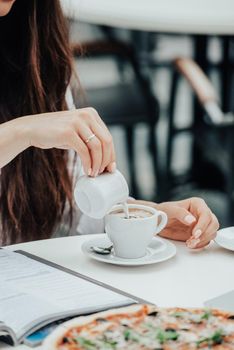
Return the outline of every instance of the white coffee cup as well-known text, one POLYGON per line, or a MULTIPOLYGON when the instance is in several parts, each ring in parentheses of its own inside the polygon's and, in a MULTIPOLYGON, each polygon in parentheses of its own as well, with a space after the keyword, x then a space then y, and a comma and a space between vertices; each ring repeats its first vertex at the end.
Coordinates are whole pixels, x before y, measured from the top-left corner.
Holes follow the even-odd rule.
POLYGON ((140 209, 147 212, 153 215, 137 218, 133 218, 127 219, 116 215, 116 211, 123 209, 122 205, 117 205, 112 208, 109 214, 106 215, 105 220, 105 230, 109 239, 113 243, 115 255, 122 258, 126 258, 130 259, 135 258, 139 258, 145 256, 147 248, 155 234, 157 234, 166 226, 167 222, 167 215, 163 212, 147 206, 134 204, 129 204, 128 206, 130 210, 133 209, 140 209))
POLYGON ((74 197, 77 205, 82 212, 88 216, 94 218, 99 219, 104 217, 115 204, 126 202, 129 195, 129 191, 127 183, 123 175, 117 170, 113 173, 104 173, 94 178, 86 176, 83 176, 79 178, 76 184, 74 192, 74 197))

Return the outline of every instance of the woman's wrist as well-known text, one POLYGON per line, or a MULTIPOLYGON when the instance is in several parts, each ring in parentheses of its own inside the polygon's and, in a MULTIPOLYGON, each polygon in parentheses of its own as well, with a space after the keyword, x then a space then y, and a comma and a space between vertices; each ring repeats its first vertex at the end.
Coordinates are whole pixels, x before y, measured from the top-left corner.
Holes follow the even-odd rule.
POLYGON ((22 118, 18 118, 7 122, 0 125, 0 169, 6 165, 19 154, 30 146, 28 135, 27 126, 27 119, 22 118))

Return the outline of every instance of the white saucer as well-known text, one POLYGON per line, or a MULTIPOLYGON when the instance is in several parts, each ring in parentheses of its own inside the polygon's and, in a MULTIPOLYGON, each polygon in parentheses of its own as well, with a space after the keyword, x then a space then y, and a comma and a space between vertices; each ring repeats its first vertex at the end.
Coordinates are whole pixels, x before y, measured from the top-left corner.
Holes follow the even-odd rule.
POLYGON ((162 262, 171 258, 176 254, 176 248, 174 244, 166 240, 156 237, 153 238, 152 241, 147 249, 147 253, 144 257, 136 259, 128 259, 120 258, 115 255, 113 251, 107 255, 101 255, 94 252, 91 250, 91 246, 108 247, 112 244, 104 232, 100 238, 95 238, 83 243, 81 248, 84 254, 96 260, 111 264, 130 266, 136 266, 152 264, 162 262))
POLYGON ((229 227, 222 229, 217 232, 217 235, 215 239, 215 242, 222 247, 232 251, 234 251, 234 227, 229 227))

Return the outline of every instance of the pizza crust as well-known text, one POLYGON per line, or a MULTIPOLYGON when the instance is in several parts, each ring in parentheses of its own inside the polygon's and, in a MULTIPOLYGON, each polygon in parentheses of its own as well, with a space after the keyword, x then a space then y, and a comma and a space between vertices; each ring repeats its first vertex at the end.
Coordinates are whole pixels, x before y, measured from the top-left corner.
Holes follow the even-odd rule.
POLYGON ((124 313, 129 314, 133 314, 142 310, 142 312, 146 306, 148 313, 156 309, 154 305, 147 305, 135 304, 125 307, 108 310, 90 315, 86 316, 81 316, 68 321, 58 326, 45 340, 43 344, 43 350, 58 350, 57 346, 58 344, 64 336, 65 333, 73 327, 84 326, 94 321, 98 318, 106 318, 106 317, 120 314, 124 313))

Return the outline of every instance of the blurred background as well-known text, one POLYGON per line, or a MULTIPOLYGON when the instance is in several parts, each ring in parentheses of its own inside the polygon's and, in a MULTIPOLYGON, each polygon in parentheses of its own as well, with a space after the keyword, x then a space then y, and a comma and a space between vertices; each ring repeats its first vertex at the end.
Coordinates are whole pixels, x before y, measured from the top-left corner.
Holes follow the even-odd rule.
MULTIPOLYGON (((168 15, 174 16, 177 22, 170 21, 170 17, 154 28, 153 8, 157 14, 157 6, 161 6, 160 2, 145 1, 144 14, 139 7, 135 17, 132 12, 128 23, 127 11, 134 9, 134 2, 129 2, 127 8, 123 8, 122 2, 115 8, 106 0, 106 5, 111 9, 103 8, 105 0, 87 1, 82 13, 82 1, 62 1, 70 26, 70 33, 76 67, 82 89, 75 97, 76 106, 90 106, 95 107, 108 126, 114 138, 117 155, 118 168, 127 177, 132 197, 158 201, 176 200, 192 196, 200 196, 205 199, 219 219, 222 227, 234 224, 233 186, 234 182, 234 163, 233 116, 233 66, 234 44, 232 38, 234 31, 234 25, 229 26, 230 18, 234 19, 234 4, 227 0, 222 2, 215 0, 209 3, 210 11, 206 13, 206 8, 198 2, 191 1, 189 12, 192 20, 187 18, 187 14, 182 14, 187 21, 181 21, 176 11, 168 15), (212 85, 207 82, 193 62, 199 65, 211 81, 212 85), (192 2, 196 10, 193 17, 192 2), (120 15, 125 13, 126 23, 120 15), (225 8, 225 14, 220 11, 225 8)), ((140 5, 140 0, 135 4, 140 5)))

